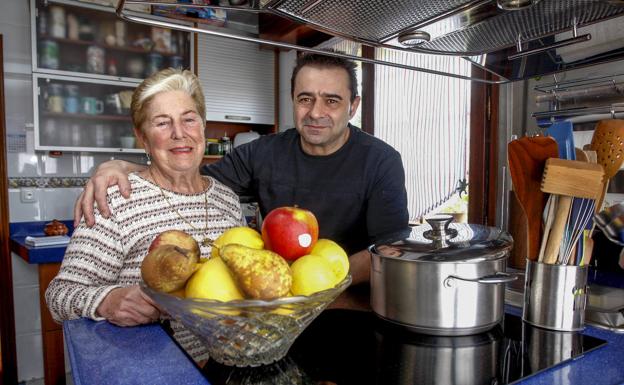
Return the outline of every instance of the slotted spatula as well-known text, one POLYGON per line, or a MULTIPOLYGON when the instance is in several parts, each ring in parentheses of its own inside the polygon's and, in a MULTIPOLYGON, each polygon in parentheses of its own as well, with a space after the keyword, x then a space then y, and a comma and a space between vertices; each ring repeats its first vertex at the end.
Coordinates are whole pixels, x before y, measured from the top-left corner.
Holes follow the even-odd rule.
POLYGON ((608 185, 609 180, 618 172, 624 160, 624 120, 618 119, 611 119, 599 121, 594 132, 590 146, 591 150, 596 151, 598 164, 602 165, 605 173, 605 181, 603 187, 603 192, 601 196, 597 201, 596 208, 597 212, 601 210, 608 185))
POLYGON ((514 189, 520 203, 527 217, 528 242, 527 249, 527 258, 533 261, 537 260, 540 248, 541 226, 541 219, 546 201, 546 196, 540 189, 544 167, 547 158, 558 157, 558 147, 556 141, 550 137, 538 136, 534 137, 525 137, 512 141, 508 145, 508 154, 509 168, 514 189))

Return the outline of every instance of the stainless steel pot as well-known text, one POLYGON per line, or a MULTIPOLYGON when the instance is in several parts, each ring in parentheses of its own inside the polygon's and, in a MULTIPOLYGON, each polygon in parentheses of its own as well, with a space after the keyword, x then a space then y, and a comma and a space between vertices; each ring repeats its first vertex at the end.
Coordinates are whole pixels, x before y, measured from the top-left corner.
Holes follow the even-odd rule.
POLYGON ((511 236, 504 231, 486 226, 451 223, 452 216, 438 216, 427 220, 430 226, 423 225, 414 229, 409 239, 387 244, 372 245, 369 249, 371 256, 371 307, 378 316, 420 333, 439 335, 468 335, 487 331, 500 322, 504 313, 504 283, 516 280, 516 276, 505 273, 507 255, 513 244, 511 236))

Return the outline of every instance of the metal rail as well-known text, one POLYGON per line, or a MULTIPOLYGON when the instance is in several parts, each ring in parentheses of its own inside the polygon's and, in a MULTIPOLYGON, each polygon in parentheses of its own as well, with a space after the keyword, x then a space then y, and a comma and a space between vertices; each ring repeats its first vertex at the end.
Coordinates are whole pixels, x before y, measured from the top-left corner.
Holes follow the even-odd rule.
MULTIPOLYGON (((173 7, 182 6, 187 6, 186 4, 166 3, 155 1, 145 1, 119 0, 116 12, 119 18, 129 21, 158 27, 162 27, 220 37, 284 48, 336 57, 344 58, 365 63, 382 65, 432 74, 442 76, 488 84, 505 84, 511 81, 499 76, 500 80, 491 80, 461 75, 414 66, 367 58, 337 52, 333 52, 281 42, 252 37, 238 35, 228 32, 224 32, 209 30, 178 24, 151 19, 139 16, 134 16, 124 13, 124 8, 126 3, 131 4, 157 5, 173 7)), ((261 10, 247 8, 225 7, 198 5, 190 5, 196 8, 221 8, 234 9, 242 11, 261 12, 261 10)))

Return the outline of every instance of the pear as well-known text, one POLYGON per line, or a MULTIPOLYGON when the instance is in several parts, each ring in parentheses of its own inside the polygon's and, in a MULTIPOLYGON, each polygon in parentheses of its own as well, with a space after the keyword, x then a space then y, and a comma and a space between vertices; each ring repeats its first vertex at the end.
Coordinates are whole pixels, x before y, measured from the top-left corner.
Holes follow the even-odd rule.
POLYGON ((280 255, 268 250, 260 250, 251 248, 237 244, 229 244, 220 248, 220 256, 228 267, 232 272, 240 287, 250 298, 268 300, 288 295, 292 282, 292 276, 290 268, 288 264, 280 255))
POLYGON ((168 293, 183 289, 190 276, 194 273, 198 266, 199 259, 197 254, 187 249, 172 245, 162 245, 150 251, 142 262, 141 269, 141 274, 144 281, 149 287, 155 290, 168 293))

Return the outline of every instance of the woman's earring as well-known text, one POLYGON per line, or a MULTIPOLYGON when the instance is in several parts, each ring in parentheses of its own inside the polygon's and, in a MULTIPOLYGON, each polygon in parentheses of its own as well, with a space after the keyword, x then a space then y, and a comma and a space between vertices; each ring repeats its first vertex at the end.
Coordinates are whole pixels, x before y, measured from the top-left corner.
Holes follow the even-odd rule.
POLYGON ((146 153, 147 161, 146 163, 149 167, 151 164, 151 158, 149 153, 146 153))

